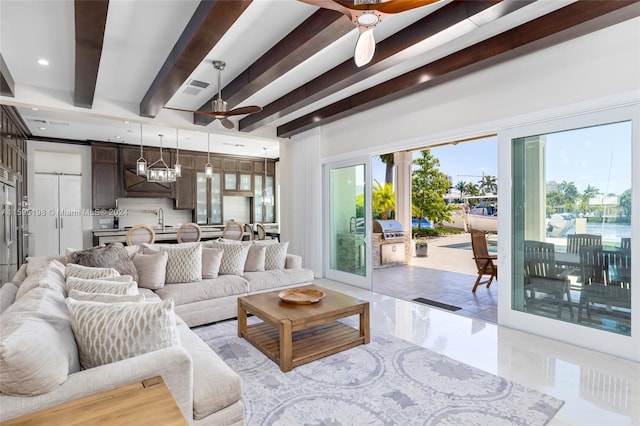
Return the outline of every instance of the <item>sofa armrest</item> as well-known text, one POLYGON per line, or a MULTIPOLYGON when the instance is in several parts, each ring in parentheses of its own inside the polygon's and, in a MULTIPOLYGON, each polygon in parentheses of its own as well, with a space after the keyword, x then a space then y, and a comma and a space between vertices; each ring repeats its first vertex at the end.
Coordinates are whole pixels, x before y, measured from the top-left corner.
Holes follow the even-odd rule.
POLYGON ((0 422, 8 419, 101 392, 156 376, 161 376, 174 397, 178 406, 189 424, 193 423, 193 369, 191 356, 183 347, 172 347, 143 354, 135 357, 70 374, 65 382, 52 392, 36 396, 27 396, 23 397, 0 394, 0 422))
POLYGON ((302 268, 302 257, 297 255, 291 254, 287 254, 286 256, 285 265, 285 269, 298 269, 302 268))

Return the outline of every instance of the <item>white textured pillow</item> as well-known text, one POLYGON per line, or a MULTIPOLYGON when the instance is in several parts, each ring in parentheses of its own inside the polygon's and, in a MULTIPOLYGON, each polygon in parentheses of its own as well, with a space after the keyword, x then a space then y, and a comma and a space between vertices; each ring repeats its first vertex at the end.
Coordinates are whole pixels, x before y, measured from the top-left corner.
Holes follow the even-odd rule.
POLYGON ((111 277, 120 276, 120 273, 116 270, 112 268, 106 268, 90 267, 74 264, 67 264, 65 270, 65 277, 74 277, 88 279, 94 279, 107 278, 111 277))
POLYGON ((162 253, 146 254, 139 253, 134 255, 133 262, 138 273, 138 286, 143 288, 156 289, 164 287, 166 276, 168 257, 167 251, 162 253))
POLYGON ((271 243, 263 243, 258 241, 254 244, 263 245, 266 247, 265 260, 265 270, 278 270, 285 269, 285 265, 288 246, 289 242, 271 243))
POLYGON ((66 282, 67 292, 75 290, 91 293, 102 293, 122 295, 134 295, 139 293, 136 282, 132 281, 130 276, 122 276, 121 279, 129 278, 128 281, 115 281, 91 279, 85 279, 73 277, 69 277, 66 282))
POLYGON ((138 302, 145 302, 145 296, 141 294, 131 295, 120 295, 104 293, 90 293, 72 289, 69 293, 68 297, 78 301, 92 301, 106 303, 138 302))
POLYGON ((224 250, 219 248, 203 247, 202 250, 202 279, 214 279, 218 277, 221 262, 224 250))
POLYGON ((222 256, 219 272, 220 275, 234 275, 243 276, 246 259, 251 245, 234 243, 228 243, 217 241, 209 241, 208 246, 215 248, 220 248, 224 250, 222 256))
POLYGON ((160 245, 156 245, 154 248, 145 246, 144 251, 145 254, 151 254, 159 252, 166 252, 168 256, 166 270, 165 283, 186 283, 200 281, 202 280, 202 246, 199 244, 192 244, 160 245))
POLYGON ((129 358, 149 352, 169 347, 176 346, 180 344, 176 323, 173 298, 160 302, 136 303, 114 303, 108 304, 96 302, 81 302, 68 298, 66 302, 71 316, 71 326, 77 342, 81 366, 85 369, 91 368, 129 358))

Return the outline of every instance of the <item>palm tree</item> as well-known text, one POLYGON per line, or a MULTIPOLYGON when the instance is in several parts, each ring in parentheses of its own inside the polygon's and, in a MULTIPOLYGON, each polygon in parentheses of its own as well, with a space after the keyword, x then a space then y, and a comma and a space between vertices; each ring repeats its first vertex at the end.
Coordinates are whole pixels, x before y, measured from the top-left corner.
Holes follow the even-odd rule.
POLYGON ((462 196, 465 192, 465 191, 467 183, 463 181, 459 181, 455 186, 455 188, 462 196))
POLYGON ((484 175, 480 181, 479 182, 480 186, 480 190, 482 190, 485 194, 488 193, 492 193, 497 194, 497 178, 494 176, 488 175, 484 175))
POLYGON ((390 153, 391 154, 383 154, 379 156, 381 161, 385 164, 386 168, 385 173, 385 183, 389 184, 393 184, 393 171, 395 163, 394 154, 390 153))
POLYGON ((385 220, 391 217, 393 209, 395 211, 395 194, 391 183, 385 183, 383 186, 378 180, 374 180, 374 184, 372 190, 372 208, 374 216, 379 212, 381 216, 381 219, 385 220))

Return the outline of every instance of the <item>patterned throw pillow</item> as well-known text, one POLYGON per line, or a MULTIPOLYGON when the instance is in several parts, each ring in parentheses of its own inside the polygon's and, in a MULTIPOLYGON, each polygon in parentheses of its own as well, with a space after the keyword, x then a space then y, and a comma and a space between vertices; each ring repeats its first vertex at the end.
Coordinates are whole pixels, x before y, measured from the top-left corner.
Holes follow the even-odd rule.
POLYGON ((121 295, 102 293, 90 293, 76 290, 72 289, 69 293, 68 297, 78 301, 92 301, 106 303, 138 302, 145 302, 145 296, 141 294, 131 295, 121 295))
POLYGON ((223 249, 222 257, 219 272, 220 275, 234 275, 243 276, 246 259, 251 245, 235 243, 229 243, 217 241, 211 241, 206 244, 210 247, 223 249))
POLYGON ((151 254, 161 252, 166 252, 168 256, 166 270, 165 283, 186 283, 200 281, 202 280, 202 246, 198 244, 189 243, 191 244, 177 244, 173 245, 169 244, 157 245, 154 247, 145 246, 144 251, 145 254, 151 254))
POLYGON ((278 270, 285 269, 286 258, 288 246, 289 242, 271 243, 264 243, 256 240, 255 244, 261 244, 266 247, 265 260, 265 270, 278 270))
POLYGON ((65 268, 65 278, 74 277, 88 279, 96 279, 113 277, 121 275, 118 271, 112 268, 91 267, 68 263, 65 268))
POLYGON ((73 252, 68 255, 68 262, 74 264, 92 267, 109 268, 113 268, 122 275, 130 275, 137 281, 137 274, 136 269, 125 247, 120 243, 112 243, 106 246, 99 246, 73 252))
POLYGON ((136 303, 115 303, 109 304, 94 302, 77 301, 67 297, 66 303, 71 315, 71 325, 77 344, 82 368, 87 369, 129 358, 149 352, 161 349, 180 345, 174 310, 174 301, 170 299, 160 302, 136 303))
POLYGON ((112 281, 92 279, 85 279, 73 277, 69 277, 66 282, 67 292, 68 293, 75 290, 91 293, 102 293, 122 295, 134 295, 139 293, 136 282, 131 280, 131 276, 124 276, 118 278, 129 278, 129 281, 112 281))

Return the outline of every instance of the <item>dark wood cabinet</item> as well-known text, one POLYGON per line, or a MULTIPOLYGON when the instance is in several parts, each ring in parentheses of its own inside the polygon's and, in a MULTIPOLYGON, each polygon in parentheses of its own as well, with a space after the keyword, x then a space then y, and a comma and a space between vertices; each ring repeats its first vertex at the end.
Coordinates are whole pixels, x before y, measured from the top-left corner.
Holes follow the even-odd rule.
POLYGON ((95 209, 110 209, 117 208, 117 200, 119 192, 118 146, 92 144, 92 207, 95 209))
MULTIPOLYGON (((174 186, 170 183, 163 183, 149 182, 146 177, 137 175, 137 170, 136 163, 140 156, 140 148, 120 147, 120 175, 122 179, 121 192, 120 196, 127 197, 174 198, 174 186)), ((160 152, 159 148, 149 148, 145 147, 143 154, 149 167, 156 161, 160 159, 160 152)), ((170 150, 163 150, 163 159, 168 166, 172 167, 172 156, 170 150)))
POLYGON ((178 177, 174 185, 175 189, 175 209, 188 210, 194 210, 196 207, 196 172, 194 167, 195 163, 195 156, 190 154, 181 155, 179 157, 179 162, 182 166, 181 177, 178 177))

